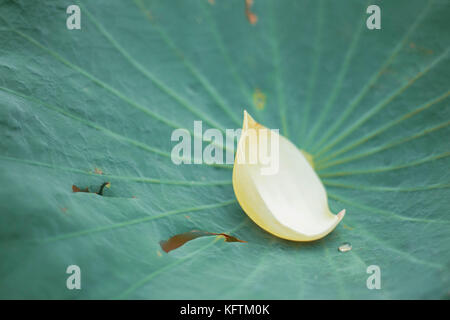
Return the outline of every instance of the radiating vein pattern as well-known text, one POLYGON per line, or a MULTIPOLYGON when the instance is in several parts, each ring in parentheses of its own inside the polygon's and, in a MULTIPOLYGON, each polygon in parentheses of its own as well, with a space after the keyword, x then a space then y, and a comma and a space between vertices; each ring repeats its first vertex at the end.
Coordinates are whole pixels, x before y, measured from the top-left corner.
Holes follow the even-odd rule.
POLYGON ((345 109, 341 116, 337 120, 323 135, 323 136, 315 145, 313 151, 315 151, 327 141, 332 136, 351 114, 356 108, 360 103, 365 96, 369 93, 374 84, 378 81, 380 77, 386 69, 395 59, 408 40, 411 35, 426 16, 430 7, 432 0, 426 2, 427 3, 425 7, 417 17, 404 36, 394 48, 392 52, 389 56, 381 66, 379 70, 375 73, 373 75, 363 88, 358 94, 345 109))
POLYGON ((379 103, 370 109, 359 119, 340 134, 339 134, 328 144, 321 149, 317 154, 317 156, 329 150, 338 143, 348 136, 365 123, 376 114, 386 107, 390 102, 400 95, 406 90, 414 83, 421 78, 433 68, 442 61, 448 56, 449 48, 447 48, 444 52, 435 59, 412 78, 404 85, 399 88, 395 90, 387 97, 379 103))
MULTIPOLYGON (((0 179, 0 257, 0 299, 204 299, 373 299, 448 298, 450 253, 449 246, 450 153, 449 8, 443 1, 402 0, 377 3, 381 8, 381 30, 366 30, 367 7, 371 2, 352 0, 340 2, 325 0, 254 0, 251 9, 258 21, 246 19, 246 1, 134 0, 132 4, 118 0, 75 1, 81 8, 81 29, 70 29, 66 4, 44 1, 37 6, 32 1, 0 1, 0 179), (242 109, 251 107, 256 121, 275 129, 311 154, 314 166, 326 190, 331 213, 346 209, 346 217, 336 229, 322 240, 305 243, 281 240, 259 228, 241 210, 232 188, 230 164, 193 165, 173 163, 171 132, 196 120, 223 134, 227 126, 240 127, 242 109), (248 242, 244 244, 223 243, 220 237, 201 237, 169 253, 161 251, 160 240, 194 230, 232 234, 248 242), (82 269, 83 290, 65 290, 66 266, 76 264, 82 269), (381 267, 382 290, 368 290, 366 284, 370 264, 381 267), (112 184, 105 195, 72 191, 72 185, 93 190, 106 181, 112 184), (258 108, 254 100, 257 87, 268 101, 263 108, 258 108), (342 252, 337 249, 344 241, 352 243, 352 251, 342 252)), ((211 141, 188 127, 192 148, 176 158, 181 161, 197 157, 210 146, 231 153, 235 151, 220 139, 211 141)))

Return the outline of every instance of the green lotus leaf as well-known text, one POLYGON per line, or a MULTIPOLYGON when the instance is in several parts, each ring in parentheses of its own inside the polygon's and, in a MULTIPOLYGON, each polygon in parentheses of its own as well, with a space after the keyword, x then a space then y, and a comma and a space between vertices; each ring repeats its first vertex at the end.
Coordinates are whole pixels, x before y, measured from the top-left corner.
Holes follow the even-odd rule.
POLYGON ((255 0, 250 9, 258 20, 250 24, 244 0, 104 1, 5 1, 0 1, 0 260, 0 298, 41 299, 315 299, 387 299, 448 298, 450 281, 450 195, 449 20, 450 8, 447 1, 376 1, 381 8, 381 29, 369 30, 366 25, 368 3, 360 1, 278 1, 255 0), (202 120, 203 128, 240 129, 244 108, 265 127, 274 128, 313 157, 314 166, 326 188, 332 213, 346 208, 346 218, 328 237, 309 243, 283 241, 265 232, 249 219, 237 203, 231 183, 233 165, 173 164, 170 155, 175 144, 170 137, 175 128, 185 128, 192 133, 194 120, 202 120), (228 234, 246 242, 225 242, 223 237, 205 236, 193 240, 167 254, 160 248, 160 241, 191 230, 228 234), (66 269, 73 264, 81 269, 81 290, 68 290, 66 269), (66 28, 67 7, 74 3, 80 6, 81 29, 66 28), (369 290, 366 284, 372 264, 381 268, 381 289, 369 290), (343 253, 337 248, 348 241, 353 249, 343 253), (111 182, 101 195, 95 193, 104 182, 111 182), (72 186, 87 188, 92 192, 72 192, 72 186))

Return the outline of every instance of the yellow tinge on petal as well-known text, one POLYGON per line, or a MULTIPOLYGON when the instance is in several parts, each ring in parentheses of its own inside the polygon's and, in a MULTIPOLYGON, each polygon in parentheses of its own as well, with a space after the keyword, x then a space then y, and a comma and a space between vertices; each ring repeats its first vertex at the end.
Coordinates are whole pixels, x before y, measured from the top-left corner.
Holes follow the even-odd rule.
POLYGON ((275 132, 266 128, 254 120, 245 110, 242 132, 238 145, 233 171, 233 188, 238 201, 245 213, 257 224, 265 230, 278 237, 295 241, 312 241, 322 238, 331 232, 345 216, 345 209, 336 215, 331 213, 329 209, 325 188, 310 163, 311 159, 307 159, 304 153, 287 139, 275 132))

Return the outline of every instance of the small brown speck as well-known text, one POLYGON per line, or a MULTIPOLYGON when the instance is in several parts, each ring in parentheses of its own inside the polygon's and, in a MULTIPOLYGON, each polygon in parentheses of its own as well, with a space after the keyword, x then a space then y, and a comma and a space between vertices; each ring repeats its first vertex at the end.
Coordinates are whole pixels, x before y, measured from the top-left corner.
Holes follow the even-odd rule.
POLYGON ((253 4, 253 0, 245 0, 245 13, 248 20, 252 25, 254 25, 256 24, 258 19, 256 15, 252 12, 251 11, 251 7, 253 4))

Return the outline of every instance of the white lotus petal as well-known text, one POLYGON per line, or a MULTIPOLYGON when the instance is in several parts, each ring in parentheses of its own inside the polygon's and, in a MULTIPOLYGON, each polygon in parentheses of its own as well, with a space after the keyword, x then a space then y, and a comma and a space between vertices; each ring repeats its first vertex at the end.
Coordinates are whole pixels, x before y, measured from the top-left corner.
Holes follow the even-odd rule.
POLYGON ((329 210, 325 188, 305 155, 293 144, 287 139, 277 133, 267 134, 268 129, 256 122, 248 113, 244 110, 244 121, 233 170, 233 188, 238 201, 243 209, 250 218, 263 229, 281 238, 297 241, 310 241, 322 238, 332 231, 343 218, 345 214, 345 209, 335 216, 329 210), (258 157, 258 151, 264 143, 269 143, 269 148, 274 156, 272 160, 276 159, 276 140, 279 146, 278 169, 274 174, 267 174, 268 168, 267 162, 258 157), (251 139, 251 134, 256 135, 258 139, 251 139), (251 158, 257 161, 250 162, 251 158))

